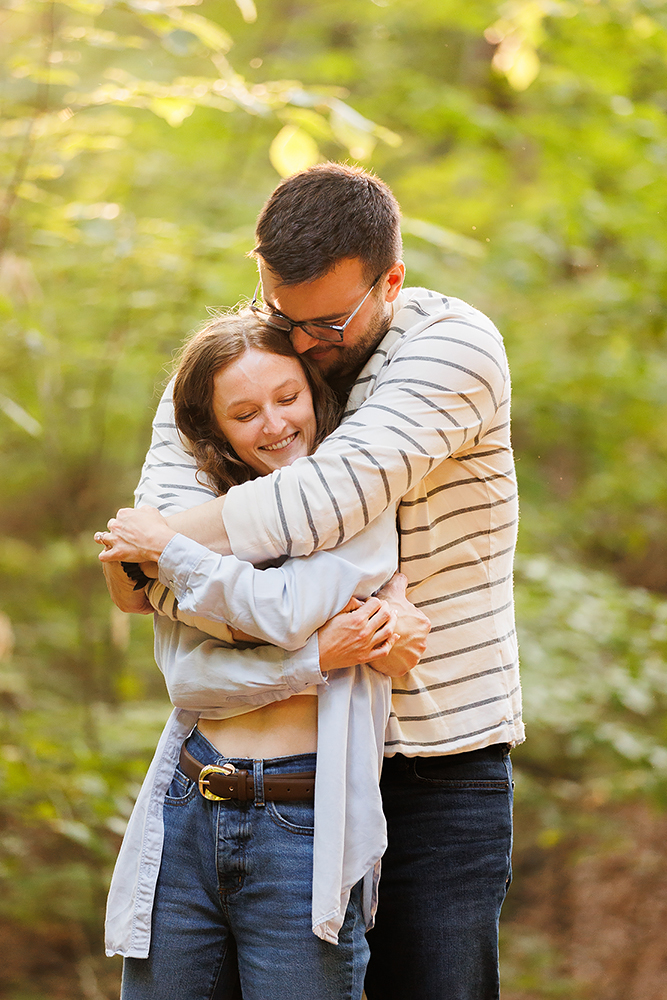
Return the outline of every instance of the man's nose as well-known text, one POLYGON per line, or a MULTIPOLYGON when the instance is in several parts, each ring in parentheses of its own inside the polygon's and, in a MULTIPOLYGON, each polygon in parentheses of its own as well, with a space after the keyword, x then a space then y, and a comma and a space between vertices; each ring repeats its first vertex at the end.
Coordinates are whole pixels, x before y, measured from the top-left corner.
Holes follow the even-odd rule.
POLYGON ((291 333, 291 341, 295 351, 299 354, 305 353, 308 349, 313 347, 316 342, 298 326, 294 326, 291 333))

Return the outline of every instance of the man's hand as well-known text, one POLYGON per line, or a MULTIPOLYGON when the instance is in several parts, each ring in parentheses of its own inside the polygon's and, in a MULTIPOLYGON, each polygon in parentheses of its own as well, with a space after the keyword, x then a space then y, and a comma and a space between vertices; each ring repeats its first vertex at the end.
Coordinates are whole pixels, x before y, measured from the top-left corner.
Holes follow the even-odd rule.
POLYGON ((135 591, 133 583, 125 573, 119 562, 111 562, 103 565, 103 570, 109 593, 113 601, 120 610, 127 613, 150 614, 154 611, 143 589, 135 591))
POLYGON ((376 596, 386 602, 397 615, 395 630, 399 636, 380 666, 371 664, 377 669, 392 676, 401 676, 416 666, 426 649, 426 639, 431 627, 428 617, 414 606, 406 597, 407 577, 398 571, 376 596))
POLYGON ((320 665, 323 671, 345 668, 361 663, 367 663, 382 672, 386 672, 384 665, 392 647, 398 638, 395 631, 396 613, 384 602, 373 596, 363 603, 353 597, 346 607, 318 630, 318 638, 320 665))
POLYGON ((142 562, 157 562, 164 548, 176 532, 170 528, 161 513, 152 507, 145 506, 138 508, 121 508, 115 518, 109 519, 107 532, 97 532, 93 539, 99 544, 104 545, 105 549, 99 556, 100 562, 107 563, 115 561, 142 562))

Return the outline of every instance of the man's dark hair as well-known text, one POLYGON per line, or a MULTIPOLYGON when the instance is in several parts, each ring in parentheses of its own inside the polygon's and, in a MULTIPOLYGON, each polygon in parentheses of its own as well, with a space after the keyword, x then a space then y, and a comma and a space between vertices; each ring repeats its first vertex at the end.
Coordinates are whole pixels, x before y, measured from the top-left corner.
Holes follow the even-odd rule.
POLYGON ((314 280, 322 276, 343 259, 359 258, 364 266, 364 275, 370 282, 386 271, 401 257, 400 209, 392 192, 384 182, 361 168, 328 162, 297 173, 282 181, 265 204, 258 219, 256 230, 257 244, 253 251, 286 286, 314 280))

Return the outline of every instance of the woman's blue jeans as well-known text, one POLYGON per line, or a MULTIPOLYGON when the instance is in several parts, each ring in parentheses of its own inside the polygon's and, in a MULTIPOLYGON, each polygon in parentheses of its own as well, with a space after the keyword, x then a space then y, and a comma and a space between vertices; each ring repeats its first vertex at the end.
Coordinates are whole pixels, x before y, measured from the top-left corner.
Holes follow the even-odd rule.
MULTIPOLYGON (((121 1000, 241 1000, 266 1000, 360 1000, 368 955, 359 886, 354 888, 337 946, 320 941, 311 931, 313 802, 264 803, 231 801, 211 802, 202 797, 196 785, 177 769, 164 806, 165 842, 154 907, 150 956, 146 959, 125 959, 121 1000)), ((315 754, 275 758, 261 763, 264 774, 275 774, 315 770, 315 754)), ((196 729, 187 744, 191 753, 204 764, 219 764, 226 760, 196 729)), ((231 759, 236 766, 253 770, 253 761, 231 759)))
POLYGON ((512 772, 507 745, 496 746, 450 756, 408 758, 400 755, 385 760, 381 783, 389 844, 383 859, 376 927, 368 935, 371 957, 366 980, 367 1000, 496 1000, 499 996, 498 949, 498 917, 511 878, 512 806, 512 772))

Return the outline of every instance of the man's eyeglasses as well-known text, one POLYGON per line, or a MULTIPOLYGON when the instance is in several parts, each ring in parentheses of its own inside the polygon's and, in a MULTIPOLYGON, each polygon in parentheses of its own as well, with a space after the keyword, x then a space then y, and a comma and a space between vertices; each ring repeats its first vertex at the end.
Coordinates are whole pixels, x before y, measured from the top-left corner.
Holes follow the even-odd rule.
POLYGON ((258 304, 261 282, 257 285, 250 308, 257 315, 268 325, 290 336, 295 327, 299 327, 309 336, 315 339, 335 343, 343 342, 345 329, 363 306, 380 279, 381 275, 378 275, 361 301, 342 325, 330 324, 317 321, 308 321, 296 322, 279 312, 273 311, 263 304, 258 304))

